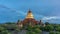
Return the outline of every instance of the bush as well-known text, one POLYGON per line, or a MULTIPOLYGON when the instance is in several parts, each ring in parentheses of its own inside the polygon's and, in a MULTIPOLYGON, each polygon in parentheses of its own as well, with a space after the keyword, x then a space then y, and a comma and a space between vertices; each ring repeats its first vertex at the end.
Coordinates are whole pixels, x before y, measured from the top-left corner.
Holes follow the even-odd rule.
POLYGON ((56 31, 59 31, 60 33, 60 26, 56 28, 56 31))
POLYGON ((54 29, 55 28, 51 25, 48 25, 44 27, 44 30, 47 31, 53 31, 54 29))
POLYGON ((51 31, 50 30, 49 34, 55 34, 55 32, 51 31))
POLYGON ((40 28, 39 28, 35 26, 36 27, 30 27, 30 26, 26 29, 28 30, 27 34, 37 34, 41 33, 41 32, 40 28))
POLYGON ((60 32, 56 32, 56 34, 60 34, 60 32))

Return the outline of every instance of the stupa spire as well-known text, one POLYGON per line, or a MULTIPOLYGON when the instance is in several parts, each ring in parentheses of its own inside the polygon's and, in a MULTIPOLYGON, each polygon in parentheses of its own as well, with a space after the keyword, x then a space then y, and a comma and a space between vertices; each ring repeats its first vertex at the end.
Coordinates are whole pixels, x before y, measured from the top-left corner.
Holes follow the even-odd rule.
POLYGON ((26 17, 27 18, 34 18, 32 13, 30 9, 29 9, 28 13, 26 17))

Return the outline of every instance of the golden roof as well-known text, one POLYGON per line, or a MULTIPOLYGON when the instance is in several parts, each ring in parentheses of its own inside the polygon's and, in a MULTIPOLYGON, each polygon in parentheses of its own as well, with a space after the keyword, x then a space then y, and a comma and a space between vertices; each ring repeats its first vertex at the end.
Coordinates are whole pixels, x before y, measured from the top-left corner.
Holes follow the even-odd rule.
POLYGON ((34 18, 32 12, 29 10, 27 15, 26 18, 34 18))

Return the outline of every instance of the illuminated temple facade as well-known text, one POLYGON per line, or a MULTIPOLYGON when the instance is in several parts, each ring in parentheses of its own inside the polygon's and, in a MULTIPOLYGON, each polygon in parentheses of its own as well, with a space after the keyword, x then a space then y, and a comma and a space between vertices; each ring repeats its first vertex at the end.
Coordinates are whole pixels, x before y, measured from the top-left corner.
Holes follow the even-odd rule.
POLYGON ((21 27, 22 26, 26 26, 30 25, 33 26, 38 24, 39 25, 44 25, 41 20, 39 21, 35 20, 31 10, 29 10, 27 14, 25 19, 23 21, 19 21, 18 19, 17 25, 21 27))

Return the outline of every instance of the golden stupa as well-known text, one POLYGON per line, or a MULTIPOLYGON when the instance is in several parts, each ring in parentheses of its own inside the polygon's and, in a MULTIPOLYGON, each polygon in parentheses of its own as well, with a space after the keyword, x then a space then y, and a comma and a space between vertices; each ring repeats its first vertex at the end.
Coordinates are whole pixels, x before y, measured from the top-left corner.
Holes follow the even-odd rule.
POLYGON ((29 9, 28 15, 27 13, 26 19, 31 18, 33 19, 34 17, 31 11, 29 9))
MULTIPOLYGON (((29 10, 27 14, 25 19, 21 21, 21 24, 25 25, 30 24, 34 25, 39 23, 38 22, 38 21, 35 20, 31 10, 29 10)), ((18 24, 19 24, 19 23, 18 22, 18 24)))
POLYGON ((43 24, 42 24, 41 20, 39 21, 35 20, 31 10, 29 10, 24 20, 20 21, 19 22, 19 19, 17 23, 19 27, 31 25, 32 26, 39 24, 42 25, 40 24, 45 25, 43 24))

